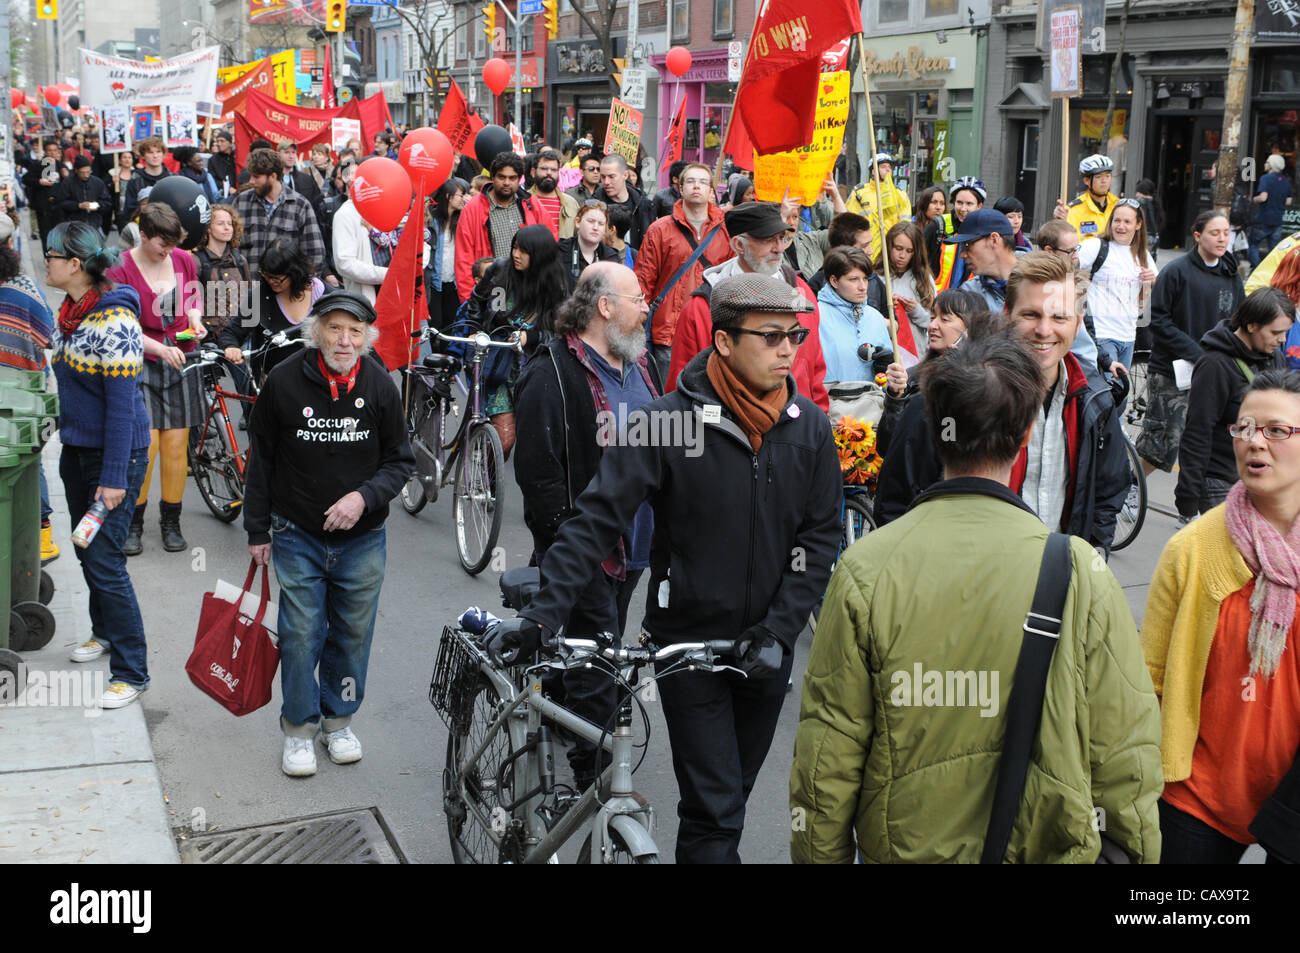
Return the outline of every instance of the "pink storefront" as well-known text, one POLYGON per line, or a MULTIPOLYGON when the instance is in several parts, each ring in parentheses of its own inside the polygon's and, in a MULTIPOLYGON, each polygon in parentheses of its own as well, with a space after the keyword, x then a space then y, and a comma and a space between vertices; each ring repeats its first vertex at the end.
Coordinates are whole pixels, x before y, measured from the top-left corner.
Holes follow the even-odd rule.
MULTIPOLYGON (((730 113, 736 86, 728 81, 728 49, 722 48, 693 52, 691 69, 679 79, 668 72, 665 62, 667 54, 653 54, 648 61, 659 73, 657 139, 661 149, 674 115, 681 101, 686 103, 686 121, 682 155, 684 159, 715 165, 730 113)), ((660 188, 668 185, 668 169, 665 165, 659 172, 660 188)))

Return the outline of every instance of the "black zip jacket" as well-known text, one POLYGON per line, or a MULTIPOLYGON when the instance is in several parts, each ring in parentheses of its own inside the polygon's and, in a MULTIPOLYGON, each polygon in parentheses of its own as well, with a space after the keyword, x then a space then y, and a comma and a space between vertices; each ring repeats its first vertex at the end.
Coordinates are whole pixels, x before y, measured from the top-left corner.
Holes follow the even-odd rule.
POLYGON ((1230 329, 1228 321, 1221 321, 1199 340, 1204 353, 1194 367, 1188 398, 1186 422, 1179 451, 1179 470, 1174 500, 1181 516, 1196 516, 1206 477, 1234 483, 1238 478, 1232 439, 1226 428, 1236 422, 1241 402, 1249 382, 1237 362, 1239 358, 1250 368, 1252 375, 1268 369, 1284 369, 1285 363, 1280 350, 1266 355, 1252 350, 1230 329))
POLYGON ((83 221, 98 228, 102 225, 105 207, 111 208, 113 201, 106 185, 93 175, 83 182, 74 172, 56 188, 56 201, 62 211, 62 221, 83 221), (79 204, 84 202, 96 202, 101 207, 92 211, 80 209, 79 204))
POLYGON ((210 157, 207 164, 207 170, 212 176, 217 185, 218 191, 224 193, 224 188, 227 184, 232 194, 237 189, 237 172, 233 153, 226 154, 215 152, 210 157))
POLYGON ((635 250, 639 250, 647 229, 656 219, 652 201, 634 186, 627 184, 628 198, 623 202, 617 202, 608 197, 603 188, 598 188, 593 196, 594 200, 602 201, 608 205, 615 205, 623 207, 631 213, 633 222, 627 241, 635 250))
POLYGON ((120 230, 135 218, 139 208, 139 192, 145 188, 151 188, 172 173, 164 167, 160 175, 154 176, 147 172, 143 166, 135 168, 124 189, 122 212, 117 224, 120 230))
MULTIPOLYGON (((583 257, 578 244, 578 240, 575 236, 563 238, 558 241, 558 257, 565 272, 570 292, 576 285, 578 279, 589 263, 583 257)), ((611 261, 621 263, 623 255, 603 242, 596 247, 592 264, 601 261, 611 261)))
POLYGON ((381 364, 372 356, 362 357, 353 389, 334 401, 329 384, 318 368, 318 349, 307 348, 282 362, 270 375, 253 408, 250 424, 251 447, 245 485, 244 524, 250 545, 269 543, 272 510, 315 537, 334 542, 354 539, 380 526, 388 516, 388 505, 414 471, 414 458, 407 434, 400 393, 381 364), (365 513, 351 529, 323 532, 326 510, 349 492, 359 491, 366 503, 365 513))
MULTIPOLYGON (((556 337, 539 349, 535 357, 526 363, 516 383, 515 398, 518 437, 515 447, 515 475, 523 495, 525 523, 533 534, 536 552, 543 552, 553 544, 561 523, 573 516, 575 501, 597 473, 603 451, 597 442, 598 427, 597 412, 586 369, 568 348, 566 337, 556 337)), ((648 370, 656 392, 662 393, 657 364, 643 357, 640 364, 648 370)))
POLYGON ((1229 251, 1213 267, 1207 266, 1194 246, 1187 254, 1159 272, 1152 294, 1151 313, 1152 350, 1148 370, 1173 379, 1172 361, 1176 358, 1194 362, 1200 358, 1202 351, 1199 341, 1215 325, 1231 316, 1244 299, 1244 285, 1238 273, 1236 258, 1229 251))
MULTIPOLYGON (((1087 382, 1066 395, 1066 411, 1080 414, 1077 460, 1067 460, 1075 475, 1074 492, 1064 530, 1102 548, 1108 557, 1115 530, 1116 518, 1131 485, 1127 452, 1114 395, 1106 383, 1085 368, 1087 382)), ((878 525, 884 525, 904 514, 922 492, 942 478, 942 468, 924 412, 924 398, 907 400, 893 432, 878 483, 873 515, 878 525)))
POLYGON ((556 631, 564 624, 579 595, 645 499, 651 501, 655 517, 645 629, 658 645, 703 639, 734 639, 751 626, 760 625, 789 650, 826 587, 841 531, 842 478, 829 419, 788 380, 786 407, 756 453, 708 380, 705 369, 712 347, 697 355, 680 374, 676 390, 644 407, 643 413, 668 412, 679 435, 689 415, 696 440, 675 439, 670 446, 611 447, 603 455, 595 477, 575 503, 576 514, 564 523, 543 564, 547 582, 521 615, 556 631), (701 424, 705 410, 720 419, 701 424))

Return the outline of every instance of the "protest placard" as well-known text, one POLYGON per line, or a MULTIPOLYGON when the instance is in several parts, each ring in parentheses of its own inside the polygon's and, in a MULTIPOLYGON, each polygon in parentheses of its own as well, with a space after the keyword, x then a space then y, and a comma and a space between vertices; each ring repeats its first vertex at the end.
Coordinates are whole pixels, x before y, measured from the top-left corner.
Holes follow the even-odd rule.
POLYGON ((642 131, 643 115, 641 111, 634 109, 618 98, 612 98, 604 149, 605 154, 615 153, 624 156, 630 165, 635 165, 642 131))
POLYGON ((822 75, 819 82, 813 141, 807 145, 794 150, 766 155, 755 155, 754 178, 756 198, 761 201, 781 201, 788 187, 791 198, 796 198, 806 205, 811 205, 818 200, 825 180, 831 176, 841 148, 849 110, 849 72, 842 71, 822 75))

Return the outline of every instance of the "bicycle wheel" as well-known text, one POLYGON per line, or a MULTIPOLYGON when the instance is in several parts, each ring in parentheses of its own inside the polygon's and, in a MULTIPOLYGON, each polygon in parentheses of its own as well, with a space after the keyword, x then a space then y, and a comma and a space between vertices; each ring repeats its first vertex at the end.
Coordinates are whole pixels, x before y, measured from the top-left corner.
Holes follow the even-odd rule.
POLYGON ((854 543, 876 528, 869 504, 865 494, 852 494, 845 499, 842 523, 841 553, 854 543))
POLYGON ((462 451, 455 483, 453 503, 458 553, 463 567, 471 576, 480 573, 489 562, 500 531, 502 516, 499 495, 499 482, 504 469, 504 458, 499 436, 490 424, 484 423, 472 428, 462 451))
POLYGON ((219 412, 207 417, 204 424, 191 428, 187 453, 189 468, 203 500, 215 517, 229 524, 236 519, 242 507, 244 485, 229 445, 225 419, 219 412))
POLYGON ((464 733, 454 732, 449 736, 443 782, 443 803, 454 861, 459 864, 476 863, 497 863, 501 858, 501 835, 506 831, 510 818, 500 805, 512 801, 513 773, 507 770, 504 779, 504 790, 498 790, 497 770, 510 754, 509 733, 504 727, 495 733, 482 755, 463 775, 459 773, 460 760, 469 752, 476 750, 482 745, 500 709, 501 702, 496 691, 486 679, 480 679, 474 698, 471 717, 464 733))
POLYGON ((1131 483, 1129 493, 1116 518, 1116 529, 1111 548, 1112 552, 1120 550, 1129 545, 1137 536, 1144 522, 1147 505, 1147 486, 1141 459, 1131 441, 1125 438, 1125 447, 1130 469, 1131 483))
POLYGON ((1143 430, 1143 422, 1147 409, 1147 363, 1145 359, 1139 361, 1135 359, 1130 370, 1130 391, 1122 418, 1122 426, 1129 440, 1135 442, 1143 430))
MULTIPOLYGON (((609 863, 618 864, 631 864, 656 865, 660 863, 658 854, 650 854, 637 857, 629 852, 621 835, 617 830, 611 828, 610 833, 613 850, 613 858, 609 863)), ((577 860, 577 864, 591 864, 591 846, 594 833, 589 832, 580 849, 577 860)))

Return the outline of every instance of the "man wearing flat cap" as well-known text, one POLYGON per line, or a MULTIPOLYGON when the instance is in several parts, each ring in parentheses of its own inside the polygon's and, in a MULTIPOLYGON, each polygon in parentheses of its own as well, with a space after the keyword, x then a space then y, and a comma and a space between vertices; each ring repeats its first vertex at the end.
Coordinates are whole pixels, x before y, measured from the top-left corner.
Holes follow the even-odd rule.
POLYGON ((735 672, 680 672, 657 683, 670 736, 680 795, 676 860, 680 863, 737 863, 747 799, 770 746, 785 695, 795 641, 825 587, 839 539, 842 479, 829 418, 797 391, 792 373, 800 350, 816 340, 805 322, 813 306, 794 288, 762 274, 743 273, 720 279, 711 289, 711 343, 681 371, 676 390, 628 415, 629 433, 642 413, 650 420, 681 419, 678 428, 645 427, 643 432, 699 433, 699 440, 606 447, 594 476, 543 557, 543 586, 521 614, 494 629, 487 648, 499 657, 529 653, 550 643, 552 634, 565 624, 578 598, 645 500, 651 503, 654 519, 644 634, 657 648, 685 641, 736 640, 735 672))
POLYGON ((73 174, 64 179, 57 188, 57 204, 62 214, 62 221, 83 221, 100 229, 104 215, 103 209, 113 203, 107 185, 100 179, 92 176, 92 158, 80 153, 73 161, 73 174))
POLYGON ((385 522, 389 503, 408 479, 414 466, 399 391, 370 349, 377 337, 375 310, 362 295, 337 291, 319 298, 303 323, 302 337, 309 345, 274 368, 254 406, 250 423, 251 447, 244 499, 244 523, 253 559, 262 566, 271 558, 279 584, 278 624, 281 658, 283 771, 290 776, 308 776, 316 772, 314 740, 318 732, 334 764, 359 762, 362 748, 349 723, 363 700, 369 655, 386 558, 385 522))
POLYGON ((711 296, 714 288, 722 279, 743 274, 757 274, 806 299, 809 305, 801 317, 803 325, 810 330, 806 343, 798 348, 792 372, 799 393, 809 398, 824 411, 829 411, 829 399, 824 385, 826 366, 820 343, 816 296, 800 275, 784 261, 784 252, 792 240, 793 228, 784 221, 776 203, 748 202, 734 207, 725 213, 725 225, 735 257, 703 272, 703 282, 690 296, 678 319, 674 333, 667 387, 671 390, 687 364, 712 342, 711 296))

